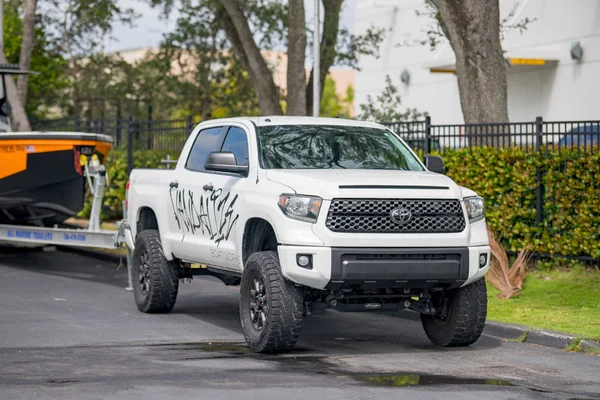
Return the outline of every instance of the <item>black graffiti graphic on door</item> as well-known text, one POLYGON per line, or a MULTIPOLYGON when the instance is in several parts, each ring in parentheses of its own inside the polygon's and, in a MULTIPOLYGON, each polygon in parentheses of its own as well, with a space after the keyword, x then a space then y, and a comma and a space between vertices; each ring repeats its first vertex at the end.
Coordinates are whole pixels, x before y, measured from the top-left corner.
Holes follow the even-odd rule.
POLYGON ((176 189, 172 188, 170 191, 170 197, 176 221, 180 230, 185 229, 187 233, 205 235, 215 242, 217 246, 224 240, 228 240, 230 234, 239 217, 234 208, 238 195, 232 196, 230 192, 224 192, 223 189, 214 189, 208 194, 196 196, 193 191, 184 189, 176 189))

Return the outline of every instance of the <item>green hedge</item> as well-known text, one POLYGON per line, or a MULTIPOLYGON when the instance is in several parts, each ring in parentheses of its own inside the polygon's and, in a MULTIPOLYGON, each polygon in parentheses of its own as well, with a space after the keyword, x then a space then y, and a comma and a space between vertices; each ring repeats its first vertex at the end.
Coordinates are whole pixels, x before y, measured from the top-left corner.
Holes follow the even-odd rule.
POLYGON ((507 148, 501 149, 484 147, 469 149, 446 150, 443 155, 449 176, 459 184, 474 190, 486 200, 488 224, 501 239, 508 250, 518 251, 526 247, 536 251, 553 254, 584 255, 600 258, 600 154, 589 155, 575 150, 564 150, 546 153, 537 153, 518 148, 507 148), (542 170, 542 181, 544 186, 543 207, 544 221, 541 227, 536 225, 536 169, 538 165, 542 170))
MULTIPOLYGON (((569 255, 584 255, 600 258, 600 154, 584 155, 574 150, 565 150, 547 153, 537 153, 518 148, 497 148, 484 147, 469 149, 450 149, 443 152, 448 175, 459 184, 475 191, 486 199, 488 223, 509 251, 518 251, 526 247, 539 252, 569 255), (544 188, 544 222, 542 226, 536 226, 536 166, 542 167, 544 188)), ((111 186, 106 189, 102 219, 121 219, 121 209, 127 178, 126 151, 113 149, 107 162, 111 186)), ((151 151, 135 151, 133 165, 137 168, 156 168, 167 154, 151 151)), ((81 216, 88 216, 91 202, 87 202, 81 216)))
MULTIPOLYGON (((122 219, 122 203, 125 198, 125 187, 128 179, 127 166, 127 154, 125 150, 119 149, 113 149, 109 154, 106 164, 109 178, 109 186, 105 189, 103 206, 101 214, 101 221, 122 219)), ((165 158, 167 154, 162 152, 143 150, 136 150, 134 153, 134 168, 167 168, 159 162, 165 158)), ((89 217, 91 209, 91 197, 88 192, 84 208, 78 216, 85 218, 89 217)))

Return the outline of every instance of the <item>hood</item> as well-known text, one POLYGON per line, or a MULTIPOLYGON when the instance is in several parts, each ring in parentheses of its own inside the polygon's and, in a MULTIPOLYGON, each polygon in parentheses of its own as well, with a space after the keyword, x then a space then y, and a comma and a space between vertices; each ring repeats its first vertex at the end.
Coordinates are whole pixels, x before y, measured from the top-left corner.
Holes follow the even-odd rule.
POLYGON ((310 170, 300 169, 276 170, 272 169, 266 171, 267 179, 289 187, 291 191, 298 194, 315 195, 327 200, 335 198, 448 198, 460 199, 463 197, 461 188, 452 180, 446 176, 426 171, 370 170, 352 169, 354 170, 334 169, 327 170, 319 169, 310 170))

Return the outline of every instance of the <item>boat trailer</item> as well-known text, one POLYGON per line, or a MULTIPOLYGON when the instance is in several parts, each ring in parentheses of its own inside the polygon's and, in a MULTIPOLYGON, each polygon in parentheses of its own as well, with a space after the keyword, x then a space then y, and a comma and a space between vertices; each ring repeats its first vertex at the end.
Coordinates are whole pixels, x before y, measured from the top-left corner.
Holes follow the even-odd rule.
POLYGON ((88 228, 65 228, 57 226, 51 227, 44 227, 0 224, 0 242, 37 244, 38 245, 53 245, 73 247, 113 249, 121 248, 125 243, 127 250, 128 286, 125 290, 132 291, 132 253, 134 246, 134 242, 127 219, 126 205, 123 201, 123 219, 117 223, 118 230, 100 230, 100 215, 105 187, 108 183, 108 176, 105 166, 98 163, 90 162, 83 168, 93 199, 90 220, 88 228))

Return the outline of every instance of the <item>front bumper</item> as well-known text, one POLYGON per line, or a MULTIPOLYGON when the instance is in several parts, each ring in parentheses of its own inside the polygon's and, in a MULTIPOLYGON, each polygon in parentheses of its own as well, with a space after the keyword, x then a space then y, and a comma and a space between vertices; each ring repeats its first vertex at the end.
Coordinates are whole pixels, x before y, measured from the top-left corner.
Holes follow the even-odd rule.
POLYGON ((385 288, 428 288, 437 286, 458 287, 467 285, 479 279, 488 272, 490 260, 490 246, 483 246, 432 248, 359 248, 320 247, 279 245, 278 250, 282 273, 288 279, 296 283, 317 289, 338 290, 345 288, 358 287, 366 289, 385 288), (310 255, 312 259, 310 269, 298 266, 298 255, 310 255), (486 254, 486 265, 480 266, 480 254, 486 254))

